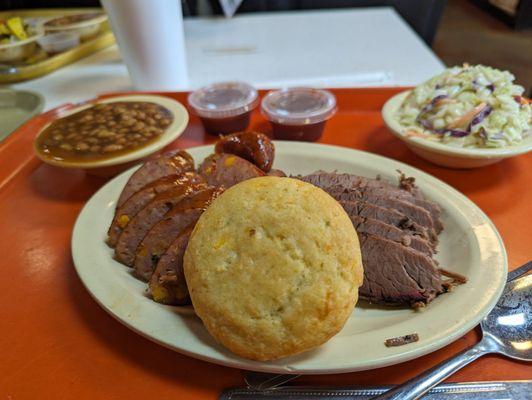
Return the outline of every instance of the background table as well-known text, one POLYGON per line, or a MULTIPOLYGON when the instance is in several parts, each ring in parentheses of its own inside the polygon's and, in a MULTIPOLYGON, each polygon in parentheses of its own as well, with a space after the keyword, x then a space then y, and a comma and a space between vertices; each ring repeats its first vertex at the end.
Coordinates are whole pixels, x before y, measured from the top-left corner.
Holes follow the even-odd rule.
MULTIPOLYGON (((177 399, 215 399, 224 388, 243 386, 243 371, 211 364, 186 357, 144 339, 112 318, 90 297, 77 276, 71 261, 70 239, 74 222, 85 202, 105 181, 78 170, 66 170, 45 165, 33 156, 31 145, 36 127, 30 123, 0 145, 0 266, 2 273, 0 283, 0 399, 177 399)), ((365 150, 408 163, 443 180, 468 196, 493 220, 507 247, 510 269, 530 260, 532 188, 529 184, 532 156, 524 155, 476 170, 449 170, 429 164, 416 156, 384 127, 378 110, 398 89, 336 90, 340 112, 328 122, 322 142, 365 150)), ((449 346, 413 361, 377 370, 339 375, 301 377, 297 383, 329 385, 364 385, 402 382, 479 340, 478 331, 472 331, 449 346)), ((532 377, 532 366, 496 356, 485 356, 451 377, 452 381, 527 379, 532 377)), ((211 142, 214 138, 204 134, 197 118, 193 116, 185 133, 173 145, 185 148, 211 142)), ((260 130, 269 129, 260 113, 254 112, 250 128, 260 130)), ((174 97, 184 102, 187 93, 178 93, 174 97)))
MULTIPOLYGON (((443 65, 430 49, 398 15, 392 8, 371 8, 365 9, 278 13, 266 13, 238 16, 233 19, 215 18, 193 18, 185 20, 185 28, 190 84, 180 90, 194 88, 215 81, 235 79, 247 81, 261 88, 298 84, 330 87, 401 86, 415 85, 429 78, 443 69, 443 65)), ((47 110, 67 101, 75 102, 87 99, 104 92, 128 91, 132 89, 125 65, 121 62, 117 47, 114 46, 41 78, 16 85, 12 87, 37 91, 45 95, 47 110)))

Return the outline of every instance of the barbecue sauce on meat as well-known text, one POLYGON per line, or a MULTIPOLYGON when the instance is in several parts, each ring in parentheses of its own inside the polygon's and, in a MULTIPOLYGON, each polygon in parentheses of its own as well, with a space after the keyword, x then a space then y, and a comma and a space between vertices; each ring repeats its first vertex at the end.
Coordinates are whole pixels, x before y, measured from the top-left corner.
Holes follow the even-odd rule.
POLYGON ((217 141, 215 148, 215 153, 226 153, 236 155, 254 164, 265 172, 269 172, 272 168, 275 152, 274 146, 269 137, 263 133, 255 132, 238 132, 223 137, 217 141))

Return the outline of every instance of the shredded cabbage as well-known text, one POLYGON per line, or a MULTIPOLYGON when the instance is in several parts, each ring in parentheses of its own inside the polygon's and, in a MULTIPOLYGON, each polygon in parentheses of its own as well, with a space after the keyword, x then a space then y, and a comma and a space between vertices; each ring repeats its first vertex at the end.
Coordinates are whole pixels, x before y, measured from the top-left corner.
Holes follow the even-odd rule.
POLYGON ((519 143, 528 135, 532 124, 532 106, 522 95, 524 91, 523 87, 513 84, 515 77, 509 72, 481 65, 465 66, 450 68, 415 88, 406 98, 397 113, 398 121, 413 134, 458 147, 482 147, 487 148, 502 147, 519 143))

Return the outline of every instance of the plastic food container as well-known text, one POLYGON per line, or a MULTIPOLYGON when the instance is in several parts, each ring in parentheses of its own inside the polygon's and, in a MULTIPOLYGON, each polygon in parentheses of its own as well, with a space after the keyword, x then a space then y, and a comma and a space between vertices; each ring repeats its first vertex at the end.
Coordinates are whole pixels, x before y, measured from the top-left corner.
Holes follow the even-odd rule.
POLYGON ((225 82, 223 83, 218 83, 207 86, 193 92, 188 97, 188 102, 194 113, 199 116, 207 133, 215 135, 232 133, 246 130, 249 124, 251 112, 258 105, 258 94, 256 90, 248 84, 240 82, 225 82))
POLYGON ((0 44, 0 63, 7 63, 20 61, 32 55, 35 51, 37 47, 36 42, 43 35, 42 31, 38 30, 37 33, 31 36, 26 39, 4 44, 0 44))
POLYGON ((84 13, 82 14, 76 14, 63 16, 51 19, 45 22, 43 26, 47 33, 52 33, 63 32, 74 33, 78 35, 81 41, 84 41, 92 38, 99 33, 102 23, 107 20, 107 15, 100 13, 84 13))
POLYGON ((336 112, 336 97, 329 91, 310 88, 298 87, 300 88, 290 88, 270 92, 263 98, 261 108, 263 113, 269 120, 272 126, 273 134, 274 138, 284 140, 315 141, 321 137, 327 120, 333 116, 336 112))
POLYGON ((44 36, 38 39, 37 42, 46 53, 50 54, 54 54, 62 52, 74 47, 78 46, 80 42, 80 38, 79 34, 72 32, 59 32, 44 36))

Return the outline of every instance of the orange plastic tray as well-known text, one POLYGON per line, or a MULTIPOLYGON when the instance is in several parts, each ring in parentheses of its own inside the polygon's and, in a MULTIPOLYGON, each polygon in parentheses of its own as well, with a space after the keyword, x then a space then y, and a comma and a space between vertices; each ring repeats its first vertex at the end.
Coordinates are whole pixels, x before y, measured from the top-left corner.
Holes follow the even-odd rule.
MULTIPOLYGON (((70 251, 70 237, 77 214, 88 199, 105 181, 78 170, 66 170, 42 164, 32 153, 32 142, 38 127, 48 119, 46 114, 27 123, 0 145, 0 251, 2 276, 0 283, 0 399, 117 399, 134 398, 215 399, 224 388, 243 386, 242 371, 219 366, 186 357, 146 340, 120 324, 99 307, 83 287, 73 268, 70 251)), ((532 157, 527 155, 507 160, 492 166, 474 170, 449 170, 429 164, 413 154, 385 128, 380 116, 380 110, 385 101, 401 89, 347 89, 334 91, 339 101, 339 113, 328 122, 322 142, 365 150, 405 162, 436 176, 464 193, 492 219, 502 235, 508 251, 510 269, 529 261, 532 235, 532 192, 531 185, 532 157)), ((402 382, 479 340, 478 332, 472 331, 456 342, 434 353, 406 363, 377 370, 339 375, 302 377, 299 383, 333 385, 364 385, 402 382)), ((528 379, 532 377, 532 366, 495 356, 487 356, 468 366, 452 377, 453 381, 528 379)), ((185 148, 212 142, 213 138, 205 135, 197 118, 192 117, 187 132, 171 146, 185 148)), ((251 129, 268 130, 268 125, 259 112, 254 112, 251 129)), ((186 92, 168 95, 186 104, 186 92)))

